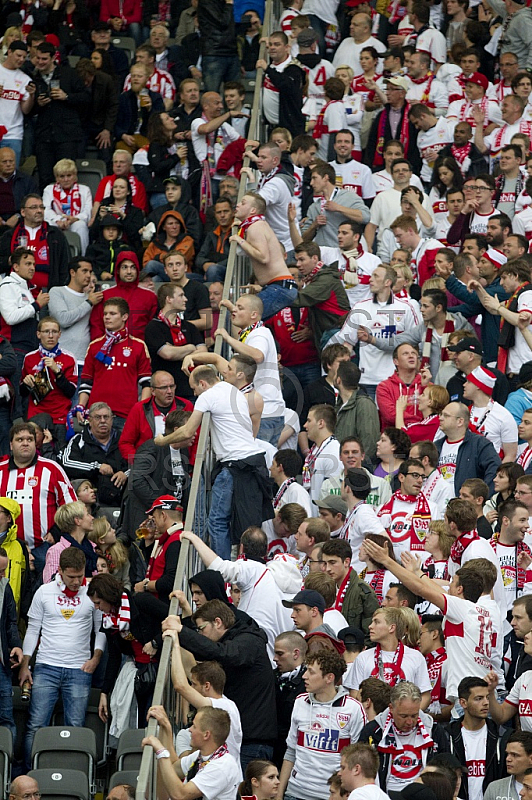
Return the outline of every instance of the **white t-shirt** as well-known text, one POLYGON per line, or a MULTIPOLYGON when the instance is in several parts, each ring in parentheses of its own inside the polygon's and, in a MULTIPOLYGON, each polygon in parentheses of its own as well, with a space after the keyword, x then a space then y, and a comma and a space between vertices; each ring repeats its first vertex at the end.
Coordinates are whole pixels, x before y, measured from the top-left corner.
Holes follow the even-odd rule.
POLYGON ((323 618, 323 623, 329 625, 333 630, 336 637, 339 631, 348 626, 348 622, 347 621, 340 611, 333 608, 330 608, 325 611, 323 618))
POLYGON ((0 85, 4 86, 0 99, 0 123, 8 129, 4 137, 6 139, 15 139, 22 140, 24 131, 24 115, 21 108, 21 103, 29 98, 29 94, 27 90, 27 85, 32 79, 20 69, 10 70, 0 64, 0 85))
POLYGON ((468 794, 469 800, 482 800, 483 796, 483 783, 485 775, 486 757, 487 725, 485 725, 477 731, 467 730, 463 725, 461 730, 464 744, 466 765, 468 772, 468 794))
MULTIPOLYGON (((508 372, 518 373, 522 365, 532 359, 532 351, 528 346, 519 328, 515 327, 515 342, 514 346, 510 348, 508 356, 508 364, 507 368, 508 372)), ((517 312, 525 311, 532 311, 532 290, 528 290, 521 293, 517 300, 517 312)), ((528 331, 532 331, 532 325, 528 325, 528 331)))
POLYGON ((442 33, 434 28, 430 27, 417 36, 415 43, 416 51, 429 53, 431 56, 431 69, 434 69, 437 64, 444 64, 447 59, 447 47, 445 38, 442 33))
MULTIPOLYGON (((432 689, 425 659, 420 652, 405 646, 401 668, 404 674, 404 679, 417 685, 422 693, 432 689)), ((360 653, 352 664, 348 665, 348 669, 344 676, 343 685, 349 689, 358 689, 362 681, 371 676, 375 666, 375 649, 371 648, 360 653)), ((388 683, 388 665, 393 663, 395 653, 391 651, 382 651, 384 673, 388 683)))
MULTIPOLYGON (((220 757, 212 760, 206 759, 207 763, 191 780, 206 800, 234 800, 241 773, 240 765, 229 752, 220 757)), ((180 763, 181 770, 186 775, 199 756, 199 749, 181 758, 180 763)))
MULTIPOLYGON (((216 132, 209 134, 199 134, 197 129, 205 123, 204 119, 201 117, 191 122, 191 137, 192 143, 196 157, 201 163, 207 159, 208 151, 207 141, 212 139, 213 143, 214 163, 217 164, 218 160, 224 151, 228 144, 240 138, 240 134, 229 124, 225 122, 218 128, 216 132)), ((226 176, 222 174, 215 173, 213 178, 220 179, 226 176)))
POLYGON ((475 427, 479 426, 478 433, 491 441, 498 453, 502 453, 502 448, 503 442, 508 443, 517 443, 518 439, 518 434, 517 425, 511 413, 503 406, 496 402, 492 402, 486 407, 480 407, 472 406, 470 410, 471 416, 471 422, 475 427))
POLYGON ((431 150, 437 152, 453 141, 453 126, 444 117, 440 117, 434 126, 427 131, 418 132, 417 145, 423 159, 423 163, 421 171, 421 179, 428 182, 431 181, 435 158, 428 159, 427 152, 431 150))
MULTIPOLYGON (((242 732, 240 714, 238 708, 235 703, 224 695, 220 698, 210 698, 211 702, 213 708, 220 708, 226 711, 230 717, 230 731, 226 741, 229 752, 234 758, 239 765, 240 763, 240 751, 242 740, 242 732)), ((182 730, 180 740, 182 747, 181 752, 186 749, 191 749, 191 745, 190 728, 182 730), (186 736, 188 733, 188 747, 186 736)))
MULTIPOLYGON (((393 188, 394 182, 390 173, 385 170, 382 170, 376 173, 373 173, 372 177, 376 192, 378 194, 383 191, 393 188)), ((423 185, 417 175, 413 175, 410 181, 410 185, 415 186, 422 191, 425 191, 423 185)))
POLYGON ((359 555, 360 547, 365 538, 369 534, 373 534, 386 535, 382 521, 378 518, 375 510, 364 502, 356 507, 350 517, 348 532, 348 540, 352 550, 352 560, 351 565, 357 573, 364 569, 364 563, 359 560, 359 555))
POLYGON ((516 681, 505 700, 504 701, 517 708, 522 730, 532 732, 532 670, 528 670, 521 675, 516 681))
POLYGON ((337 260, 346 292, 352 309, 358 301, 371 299, 371 294, 369 286, 369 280, 374 270, 382 263, 381 259, 371 253, 365 252, 360 256, 356 256, 356 272, 358 279, 358 284, 354 286, 345 283, 345 272, 342 271, 345 266, 346 271, 349 266, 349 260, 340 248, 321 246, 320 248, 321 260, 326 264, 332 264, 337 260))
POLYGON ((488 610, 475 603, 454 596, 444 595, 444 629, 448 660, 447 695, 450 700, 458 698, 458 685, 463 678, 469 676, 484 677, 491 667, 492 631, 492 618, 488 610))
POLYGON ((280 380, 276 348, 272 333, 266 326, 262 326, 250 332, 245 341, 246 344, 261 351, 264 356, 264 360, 258 364, 254 382, 254 386, 257 391, 263 397, 264 403, 263 417, 270 417, 283 416, 285 407, 280 385, 280 380))
MULTIPOLYGON (((333 60, 333 65, 336 69, 341 65, 348 65, 353 69, 355 78, 363 73, 360 63, 360 54, 362 50, 367 47, 374 47, 380 55, 386 51, 386 46, 373 36, 371 36, 362 43, 357 44, 351 36, 343 40, 336 51, 333 60)), ((381 66, 383 61, 379 60, 378 73, 382 72, 381 66)))
POLYGON ((376 784, 369 784, 351 791, 348 800, 389 800, 388 795, 384 792, 376 784))
POLYGON ((237 388, 225 382, 219 382, 203 393, 196 400, 195 409, 204 413, 208 411, 211 413, 211 430, 214 450, 217 458, 221 461, 245 459, 250 456, 263 452, 260 443, 253 438, 252 426, 247 399, 237 388))
POLYGON ((353 191, 365 200, 374 198, 376 193, 373 181, 371 170, 365 165, 353 159, 349 161, 341 164, 336 161, 329 162, 334 169, 336 174, 336 186, 341 189, 353 191))
POLYGON ((460 446, 464 441, 463 439, 456 442, 448 442, 446 439, 443 444, 438 463, 438 467, 443 478, 447 481, 453 482, 454 486, 454 478, 456 470, 456 466, 458 451, 460 446))
MULTIPOLYGON (((280 91, 272 82, 266 74, 263 83, 263 109, 264 115, 270 124, 275 125, 279 125, 279 97, 280 91)), ((271 64, 270 68, 281 74, 293 61, 291 54, 286 60, 277 65, 271 64)))
POLYGON ((486 214, 482 214, 476 211, 471 219, 470 226, 470 233, 474 233, 481 234, 485 235, 487 231, 487 224, 489 219, 500 212, 494 209, 486 214))
POLYGON ((329 148, 329 140, 331 135, 347 127, 347 118, 344 105, 341 99, 330 103, 323 113, 323 122, 327 129, 327 132, 322 134, 319 140, 317 158, 327 161, 329 148))
MULTIPOLYGON (((332 438, 320 451, 313 466, 309 491, 309 495, 313 503, 317 504, 321 491, 322 484, 326 478, 340 476, 343 471, 343 465, 340 459, 340 447, 339 442, 336 438, 332 438)), ((318 508, 315 504, 316 511, 313 516, 318 516, 318 508)))

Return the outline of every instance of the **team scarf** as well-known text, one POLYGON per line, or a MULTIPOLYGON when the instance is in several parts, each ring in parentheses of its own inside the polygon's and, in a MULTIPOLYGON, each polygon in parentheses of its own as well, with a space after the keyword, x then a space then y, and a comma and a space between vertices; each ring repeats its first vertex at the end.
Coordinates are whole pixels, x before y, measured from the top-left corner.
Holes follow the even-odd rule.
POLYGON ((265 221, 265 216, 261 214, 255 214, 251 215, 241 222, 240 226, 238 230, 238 236, 243 239, 245 239, 246 233, 248 228, 253 224, 260 221, 265 221))
POLYGON ((264 323, 262 321, 258 321, 252 325, 250 325, 243 329, 239 333, 239 341, 243 343, 245 342, 251 332, 263 326, 264 323))
POLYGON ((310 449, 305 459, 302 471, 303 481, 303 487, 309 489, 311 484, 311 480, 315 463, 321 452, 329 443, 335 439, 335 438, 332 434, 318 447, 314 444, 310 449))
MULTIPOLYGON (((447 349, 449 336, 455 329, 454 319, 450 313, 446 314, 444 329, 441 342, 441 361, 443 362, 449 360, 449 354, 447 349)), ((421 368, 429 366, 430 362, 431 348, 434 329, 432 325, 429 325, 426 330, 422 353, 421 368)))
POLYGON ((187 340, 182 330, 182 321, 178 314, 176 314, 175 322, 171 323, 168 317, 161 310, 157 316, 158 319, 169 327, 171 334, 174 347, 175 346, 182 346, 187 344, 187 340))
MULTIPOLYGON (((26 229, 22 221, 15 227, 11 241, 11 252, 21 246, 20 241, 21 236, 25 236, 29 239, 29 233, 26 229)), ((42 242, 46 242, 49 230, 48 224, 44 221, 43 221, 40 226, 35 238, 37 245, 42 242)))
POLYGON ((417 102, 428 105, 430 90, 435 77, 434 73, 430 70, 421 78, 409 78, 410 82, 415 85, 420 85, 426 82, 427 84, 423 91, 421 98, 417 102))
POLYGON ((105 330, 105 340, 101 346, 101 349, 96 353, 95 358, 106 366, 110 366, 112 363, 112 357, 110 354, 112 349, 115 344, 128 338, 128 330, 126 325, 124 328, 116 332, 105 330))
MULTIPOLYGON (((377 129, 377 142, 373 166, 382 166, 384 162, 383 152, 386 139, 391 137, 385 137, 386 125, 388 118, 389 107, 385 107, 379 115, 377 129)), ((399 139, 402 143, 404 148, 404 152, 407 153, 409 146, 409 122, 408 115, 410 107, 410 103, 405 103, 403 111, 403 117, 398 134, 395 138, 399 139)))
POLYGON ((443 646, 425 656, 429 678, 432 686, 431 695, 431 702, 440 702, 441 692, 442 667, 447 658, 446 650, 443 646))
POLYGON ((470 154, 472 145, 469 141, 465 146, 459 147, 453 144, 451 146, 451 152, 453 156, 461 168, 470 154))
POLYGON ((393 687, 399 682, 405 681, 406 679, 402 666, 405 650, 405 645, 399 640, 392 662, 383 662, 382 649, 380 644, 376 644, 374 655, 374 665, 371 673, 371 677, 375 677, 383 681, 393 687))
MULTIPOLYGON (((496 130, 494 139, 493 152, 497 153, 501 149, 503 138, 509 126, 506 124, 496 130)), ((532 136, 532 122, 523 120, 521 119, 519 123, 519 133, 523 133, 530 137, 532 136)), ((506 18, 508 21, 509 17, 506 18)))
MULTIPOLYGON (((362 257, 365 251, 360 244, 357 247, 351 250, 347 250, 341 251, 344 258, 344 264, 339 264, 338 269, 341 277, 344 278, 346 272, 358 274, 358 263, 357 259, 362 257)), ((364 279, 366 276, 359 276, 359 283, 366 283, 364 279)), ((367 276, 367 281, 369 285, 369 276, 367 276)))
POLYGON ((343 524, 338 533, 335 537, 341 539, 348 540, 349 536, 348 534, 350 526, 356 514, 357 509, 365 502, 361 500, 349 511, 343 524))
POLYGON ((324 120, 325 114, 328 108, 333 104, 337 102, 344 104, 340 101, 330 100, 322 107, 317 117, 315 126, 312 132, 313 139, 319 140, 323 135, 328 134, 329 130, 328 126, 324 120))
POLYGON ((346 593, 348 588, 351 576, 354 568, 350 567, 340 586, 338 590, 333 608, 340 612, 341 612, 346 593))
MULTIPOLYGON (((401 737, 394 724, 391 711, 388 711, 387 716, 384 722, 381 741, 377 746, 378 751, 384 753, 389 753, 393 755, 403 751, 404 748, 401 742, 401 737)), ((422 759, 422 751, 427 750, 433 746, 434 742, 430 734, 427 730, 421 718, 418 715, 415 731, 415 739, 414 744, 409 746, 413 749, 421 761, 422 759)))
MULTIPOLYGON (((518 565, 519 557, 522 552, 525 552, 528 556, 532 556, 529 546, 523 541, 518 541, 515 545, 515 564, 517 575, 517 589, 521 591, 524 587, 526 579, 526 570, 518 565)), ((494 533, 489 541, 496 555, 497 551, 497 547, 500 537, 500 532, 494 532, 494 533)))
POLYGON ((258 181, 257 188, 257 192, 270 180, 275 177, 277 173, 278 173, 282 170, 279 164, 277 167, 273 168, 270 172, 266 174, 262 174, 258 181))
MULTIPOLYGON (((55 576, 55 581, 59 589, 63 594, 69 598, 73 598, 78 594, 79 590, 72 590, 67 587, 63 580, 61 575, 57 572, 55 576)), ((83 578, 80 588, 86 585, 86 578, 83 578)))
POLYGON ((52 350, 47 350, 40 344, 38 349, 41 355, 41 360, 38 365, 38 370, 42 371, 45 365, 43 360, 46 358, 50 358, 54 359, 58 357, 63 353, 58 343, 52 350))
POLYGON ((424 550, 424 544, 431 519, 431 510, 427 499, 422 490, 417 496, 413 495, 406 495, 396 491, 387 503, 383 505, 379 511, 379 516, 383 516, 386 514, 392 514, 395 499, 407 503, 415 503, 415 507, 410 522, 410 550, 424 550))
MULTIPOLYGON (((215 130, 205 136, 206 144, 206 157, 202 163, 202 171, 200 185, 200 214, 205 215, 208 207, 213 206, 213 200, 212 179, 216 171, 216 144, 223 150, 224 142, 221 126, 215 130)), ((209 121, 203 114, 202 119, 205 123, 209 121)))
POLYGON ((476 529, 464 533, 459 537, 455 541, 451 547, 450 558, 453 563, 460 565, 465 550, 471 543, 480 539, 479 535, 476 529))
POLYGON ((304 279, 304 286, 306 286, 313 281, 315 277, 316 277, 323 266, 324 265, 322 261, 319 261, 308 276, 304 279))
POLYGON ((244 386, 239 389, 239 390, 242 394, 246 394, 251 392, 254 391, 254 383, 252 382, 244 386))
MULTIPOLYGON (((500 173, 495 179, 496 185, 496 191, 492 202, 495 207, 500 201, 501 196, 503 193, 506 179, 504 174, 500 173)), ((524 182, 523 180, 523 176, 520 170, 516 179, 515 194, 515 201, 522 191, 524 182)))
POLYGON ((53 186, 53 194, 52 207, 55 212, 62 215, 67 214, 70 216, 78 216, 81 211, 81 198, 79 185, 76 181, 70 190, 64 190, 57 182, 53 186))
POLYGON ((368 573, 367 566, 359 575, 360 580, 368 584, 374 591, 377 597, 380 606, 382 605, 383 595, 383 586, 386 573, 386 569, 380 568, 375 571, 367 581, 368 573))
POLYGON ((131 619, 130 604, 128 596, 126 592, 122 592, 120 606, 118 610, 114 612, 102 612, 102 626, 104 630, 116 630, 124 637, 129 634, 130 624, 131 619))
POLYGON ((212 761, 222 757, 229 752, 226 744, 223 744, 212 753, 211 755, 204 759, 201 755, 191 764, 186 776, 186 781, 188 782, 192 781, 199 771, 201 771, 206 765, 212 761))
POLYGON ((273 500, 273 506, 276 510, 279 506, 282 498, 285 493, 289 487, 291 485, 297 480, 293 477, 287 479, 282 483, 277 492, 273 500))
POLYGON ((436 577, 442 580, 449 580, 448 566, 448 562, 446 559, 444 562, 444 567, 443 574, 439 575, 436 574, 436 562, 431 554, 426 560, 423 566, 424 571, 426 571, 429 577, 432 579, 436 577))
POLYGON ((525 471, 528 467, 532 458, 532 445, 528 445, 523 451, 517 458, 516 463, 523 467, 525 471))

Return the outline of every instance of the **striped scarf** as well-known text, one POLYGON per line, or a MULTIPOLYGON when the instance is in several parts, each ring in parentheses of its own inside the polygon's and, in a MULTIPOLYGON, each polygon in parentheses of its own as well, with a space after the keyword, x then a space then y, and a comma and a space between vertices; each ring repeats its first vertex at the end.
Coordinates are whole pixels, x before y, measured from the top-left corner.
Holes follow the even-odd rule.
POLYGON ((129 634, 131 616, 129 599, 127 593, 123 592, 121 596, 121 603, 119 609, 115 612, 102 613, 102 627, 106 630, 116 630, 124 637, 129 634))
MULTIPOLYGON (((441 362, 449 360, 449 355, 447 347, 449 335, 455 330, 454 317, 449 313, 447 313, 441 343, 441 362)), ((426 331, 422 353, 421 368, 425 367, 430 364, 431 348, 434 329, 432 325, 428 325, 426 331)))

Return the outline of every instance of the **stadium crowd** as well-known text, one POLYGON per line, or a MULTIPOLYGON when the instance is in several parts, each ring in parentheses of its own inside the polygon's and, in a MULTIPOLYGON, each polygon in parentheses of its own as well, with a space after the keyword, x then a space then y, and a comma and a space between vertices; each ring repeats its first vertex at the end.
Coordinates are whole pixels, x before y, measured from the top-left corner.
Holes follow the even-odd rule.
MULTIPOLYGON (((49 725, 61 696, 66 726, 84 726, 91 688, 100 690, 99 713, 113 737, 154 717, 158 733, 143 740, 157 760, 159 797, 180 800, 342 800, 532 800, 532 89, 532 10, 524 0, 286 0, 276 29, 263 39, 264 2, 252 0, 9 0, 0 7, 0 723, 16 735, 12 684, 32 697, 9 797, 31 800, 41 792, 30 771, 35 732, 49 725), (209 499, 207 524, 184 531, 200 427, 208 412, 214 465, 198 491, 209 499), (152 703, 163 638, 171 638, 171 676, 183 719, 152 703), (250 262, 249 281, 240 295, 223 291, 231 244, 250 262), (189 592, 173 589, 184 540, 205 568, 188 578, 189 592), (250 139, 249 87, 259 77, 266 136, 250 139), (83 159, 97 159, 101 177, 94 191, 84 182, 83 159), (171 597, 178 600, 179 615, 169 614, 171 597), (219 336, 227 359, 213 352, 219 336)), ((134 786, 111 789, 108 800, 133 798, 134 786)))

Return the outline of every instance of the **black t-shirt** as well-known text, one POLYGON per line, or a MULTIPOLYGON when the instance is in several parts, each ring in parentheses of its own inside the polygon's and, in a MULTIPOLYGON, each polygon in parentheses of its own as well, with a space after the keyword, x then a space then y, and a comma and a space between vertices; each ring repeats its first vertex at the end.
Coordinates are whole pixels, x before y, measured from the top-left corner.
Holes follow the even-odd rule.
POLYGON ((200 318, 199 309, 210 309, 210 303, 208 290, 204 283, 194 280, 189 280, 183 288, 187 301, 186 310, 184 316, 186 321, 200 318))
MULTIPOLYGON (((182 360, 177 361, 165 359, 159 355, 159 350, 166 344, 173 345, 172 334, 169 326, 157 319, 153 319, 147 325, 145 331, 145 342, 149 351, 152 367, 152 373, 161 370, 167 371, 173 376, 176 383, 176 394, 187 399, 193 398, 193 393, 189 385, 187 376, 181 370, 182 360)), ((189 321, 183 320, 181 329, 186 338, 186 343, 197 345, 204 343, 203 335, 189 321)))

